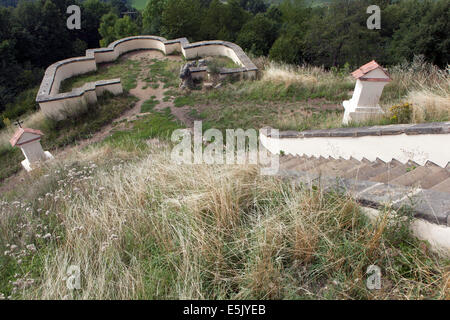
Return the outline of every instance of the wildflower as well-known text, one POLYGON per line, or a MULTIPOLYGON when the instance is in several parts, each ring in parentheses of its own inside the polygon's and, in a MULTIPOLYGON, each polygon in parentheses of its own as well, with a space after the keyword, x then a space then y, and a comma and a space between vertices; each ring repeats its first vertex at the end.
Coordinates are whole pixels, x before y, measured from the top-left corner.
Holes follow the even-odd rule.
POLYGON ((34 244, 30 244, 26 246, 27 249, 33 252, 37 251, 36 250, 36 248, 34 244))

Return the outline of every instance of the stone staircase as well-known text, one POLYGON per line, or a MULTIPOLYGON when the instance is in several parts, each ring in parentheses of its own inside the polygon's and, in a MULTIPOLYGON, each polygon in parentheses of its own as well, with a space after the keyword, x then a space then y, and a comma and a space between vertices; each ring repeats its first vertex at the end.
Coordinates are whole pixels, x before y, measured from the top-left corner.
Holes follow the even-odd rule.
POLYGON ((341 158, 337 159, 324 157, 283 155, 280 159, 279 176, 309 185, 321 184, 322 189, 339 188, 351 193, 360 203, 369 207, 379 208, 385 205, 389 205, 396 209, 407 206, 413 210, 415 216, 436 224, 450 226, 450 164, 443 168, 429 161, 422 166, 412 161, 408 161, 404 164, 396 160, 385 162, 379 159, 372 161, 365 159, 359 161, 353 158, 347 160, 341 158))
POLYGON ((425 165, 421 166, 414 162, 410 161, 404 164, 396 160, 385 162, 379 159, 375 161, 350 159, 350 160, 319 157, 295 156, 289 155, 280 157, 280 169, 285 175, 294 174, 298 171, 312 175, 317 176, 339 177, 358 180, 365 180, 387 184, 433 190, 443 192, 450 193, 450 164, 445 169, 431 162, 427 162, 425 165))
POLYGON ((269 127, 261 128, 259 138, 262 146, 270 153, 279 155, 279 169, 277 174, 283 179, 316 190, 339 192, 348 195, 360 203, 365 213, 370 217, 376 217, 381 211, 372 209, 391 208, 398 213, 414 217, 411 221, 410 229, 415 236, 422 240, 427 240, 435 250, 450 256, 450 122, 436 122, 432 123, 385 125, 366 127, 349 127, 320 130, 294 131, 279 131, 269 127))

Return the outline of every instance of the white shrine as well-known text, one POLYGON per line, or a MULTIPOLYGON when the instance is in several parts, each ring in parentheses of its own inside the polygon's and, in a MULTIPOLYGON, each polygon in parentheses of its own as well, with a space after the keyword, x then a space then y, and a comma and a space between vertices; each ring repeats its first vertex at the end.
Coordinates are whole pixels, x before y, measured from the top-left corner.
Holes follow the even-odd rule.
POLYGON ((54 158, 48 151, 44 151, 41 145, 40 141, 43 134, 40 130, 38 130, 27 128, 19 128, 11 139, 10 142, 13 147, 16 146, 20 147, 26 159, 21 162, 21 163, 24 168, 29 172, 35 167, 42 161, 44 161, 54 158))
POLYGON ((379 65, 376 61, 372 60, 372 61, 362 66, 358 69, 352 72, 352 76, 356 79, 356 83, 352 98, 343 102, 345 110, 343 121, 343 124, 347 124, 350 122, 359 122, 378 117, 384 113, 378 103, 385 85, 392 80, 386 70, 379 65))

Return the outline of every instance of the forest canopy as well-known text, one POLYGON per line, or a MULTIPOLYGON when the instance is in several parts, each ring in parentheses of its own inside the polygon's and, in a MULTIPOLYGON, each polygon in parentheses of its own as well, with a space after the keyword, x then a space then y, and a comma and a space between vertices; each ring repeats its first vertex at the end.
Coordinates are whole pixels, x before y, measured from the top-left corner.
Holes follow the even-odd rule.
MULTIPOLYGON (((220 39, 237 43, 247 52, 256 55, 268 55, 273 60, 296 64, 308 64, 322 66, 326 68, 346 66, 356 67, 373 59, 386 66, 413 60, 415 55, 423 55, 426 60, 442 68, 446 68, 450 60, 450 0, 402 0, 398 1, 382 0, 332 0, 323 5, 311 5, 311 1, 293 0, 278 1, 250 0, 150 0, 142 11, 138 11, 126 0, 44 0, 28 1, 0 0, 0 90, 0 113, 5 117, 14 118, 20 112, 14 102, 30 88, 36 88, 42 78, 45 68, 56 61, 70 57, 84 55, 85 49, 104 46, 117 39, 131 35, 148 34, 163 36, 169 39, 185 37, 192 41, 220 39), (81 30, 70 30, 66 27, 67 7, 74 4, 81 7, 81 30), (367 7, 374 4, 381 8, 381 29, 369 30, 365 24, 369 15, 366 11, 367 7)), ((28 100, 34 101, 34 94, 28 93, 28 100)))

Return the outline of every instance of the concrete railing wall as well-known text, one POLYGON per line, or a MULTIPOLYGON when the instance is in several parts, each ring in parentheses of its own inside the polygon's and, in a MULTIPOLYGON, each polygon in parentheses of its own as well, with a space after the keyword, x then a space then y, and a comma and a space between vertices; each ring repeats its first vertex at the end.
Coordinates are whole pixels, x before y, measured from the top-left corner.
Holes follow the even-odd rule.
MULTIPOLYGON (((246 55, 240 47, 232 43, 218 40, 198 42, 190 44, 186 37, 169 41, 164 38, 155 36, 135 36, 118 40, 112 43, 106 48, 90 49, 86 50, 86 56, 73 58, 57 62, 47 68, 36 99, 45 115, 58 119, 63 119, 66 113, 63 111, 79 104, 97 102, 97 96, 107 91, 117 94, 124 92, 119 79, 105 80, 85 84, 82 88, 76 88, 66 93, 59 93, 61 83, 66 79, 78 75, 97 70, 97 63, 113 62, 121 55, 134 50, 149 49, 159 50, 165 54, 172 54, 179 51, 187 59, 194 59, 198 57, 213 56, 227 56, 242 67, 234 69, 223 68, 220 72, 221 77, 234 74, 244 78, 255 78, 258 69, 246 55)), ((206 68, 194 72, 194 78, 202 78, 207 74, 206 68)))
POLYGON ((296 155, 303 155, 329 158, 327 157, 348 159, 351 157, 359 160, 366 159, 374 162, 377 158, 387 162, 395 159, 403 163, 413 161, 422 166, 429 161, 446 168, 450 160, 450 148, 446 147, 450 144, 450 121, 441 123, 433 123, 398 125, 391 125, 355 128, 341 128, 325 130, 312 130, 299 132, 295 131, 288 131, 280 132, 278 137, 274 136, 269 133, 260 135, 261 144, 272 153, 277 154, 282 151, 287 154, 296 155))

